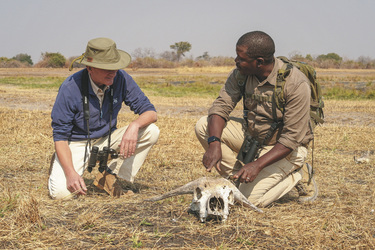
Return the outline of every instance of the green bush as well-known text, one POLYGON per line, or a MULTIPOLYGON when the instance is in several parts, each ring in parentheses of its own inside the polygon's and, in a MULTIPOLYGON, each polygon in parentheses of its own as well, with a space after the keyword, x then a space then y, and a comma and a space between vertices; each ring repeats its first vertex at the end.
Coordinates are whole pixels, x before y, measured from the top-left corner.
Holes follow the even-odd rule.
POLYGON ((22 53, 18 54, 14 57, 12 59, 16 60, 23 63, 30 65, 30 66, 33 65, 33 62, 30 55, 22 53))
POLYGON ((40 67, 53 68, 59 68, 64 67, 66 62, 66 58, 61 54, 59 52, 55 53, 54 53, 44 52, 46 53, 42 53, 42 61, 38 63, 37 67, 38 66, 40 67))
POLYGON ((22 62, 19 61, 14 59, 10 59, 6 57, 0 57, 0 68, 20 68, 29 67, 30 65, 26 63, 22 62))

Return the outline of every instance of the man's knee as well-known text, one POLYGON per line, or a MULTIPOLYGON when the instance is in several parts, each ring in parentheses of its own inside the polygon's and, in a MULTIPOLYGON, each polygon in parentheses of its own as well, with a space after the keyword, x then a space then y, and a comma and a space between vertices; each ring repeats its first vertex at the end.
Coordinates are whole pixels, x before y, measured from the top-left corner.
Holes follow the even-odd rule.
POLYGON ((207 136, 207 128, 208 120, 207 122, 208 117, 206 116, 202 116, 197 122, 195 126, 195 132, 198 139, 202 138, 206 136, 207 136))
POLYGON ((71 198, 71 194, 69 190, 66 188, 66 184, 60 185, 58 185, 52 181, 50 179, 48 184, 49 194, 52 199, 56 200, 67 199, 71 198))
POLYGON ((49 172, 49 176, 47 186, 48 186, 49 194, 52 199, 57 199, 55 200, 63 199, 66 197, 70 197, 70 193, 66 186, 66 180, 65 175, 60 164, 55 154, 53 158, 51 161, 49 172))
POLYGON ((264 207, 281 198, 293 188, 298 182, 301 178, 300 172, 294 172, 283 178, 278 181, 277 182, 278 178, 266 178, 260 181, 255 185, 252 183, 245 184, 241 184, 239 188, 242 193, 247 197, 250 202, 259 207, 264 207))
POLYGON ((150 136, 149 134, 149 139, 148 139, 149 141, 152 145, 156 143, 159 137, 160 133, 160 131, 158 127, 154 124, 150 124, 147 128, 147 131, 148 129, 150 136))
POLYGON ((50 197, 55 200, 64 200, 71 199, 72 197, 71 193, 68 190, 64 191, 62 190, 59 192, 51 194, 50 192, 50 197))

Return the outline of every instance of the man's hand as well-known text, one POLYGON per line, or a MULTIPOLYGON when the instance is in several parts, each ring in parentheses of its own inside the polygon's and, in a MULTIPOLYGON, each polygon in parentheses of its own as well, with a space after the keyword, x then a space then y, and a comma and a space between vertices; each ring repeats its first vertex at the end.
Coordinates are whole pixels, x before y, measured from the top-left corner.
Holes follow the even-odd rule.
POLYGON ((221 147, 221 143, 217 141, 210 143, 208 150, 205 153, 202 160, 203 164, 205 167, 207 172, 211 172, 212 168, 215 166, 218 171, 221 172, 220 165, 222 157, 221 147))
POLYGON ((135 123, 130 123, 123 136, 120 145, 120 155, 121 155, 125 158, 127 158, 133 156, 135 153, 138 137, 138 134, 139 128, 135 123))
POLYGON ((66 179, 67 189, 72 193, 76 193, 79 195, 86 195, 86 193, 87 189, 83 179, 75 170, 73 166, 72 157, 68 142, 69 141, 56 141, 55 144, 56 153, 64 172, 66 179))
POLYGON ((67 188, 71 193, 75 193, 78 195, 86 195, 87 189, 83 179, 78 173, 74 171, 71 175, 67 176, 67 188))
POLYGON ((276 143, 274 147, 272 149, 262 156, 255 161, 244 165, 233 177, 233 178, 237 179, 241 182, 245 182, 246 183, 254 181, 257 176, 262 169, 284 158, 290 153, 292 152, 292 149, 290 149, 279 143, 276 143))
POLYGON ((242 183, 244 182, 246 183, 254 181, 257 176, 261 170, 262 168, 259 167, 256 163, 257 162, 251 162, 249 163, 244 165, 233 177, 235 179, 240 179, 238 180, 242 183))
POLYGON ((120 145, 120 155, 121 155, 125 158, 131 157, 135 154, 136 146, 137 145, 139 129, 143 128, 157 121, 157 115, 155 111, 147 111, 143 113, 137 118, 137 119, 130 123, 123 136, 120 145))

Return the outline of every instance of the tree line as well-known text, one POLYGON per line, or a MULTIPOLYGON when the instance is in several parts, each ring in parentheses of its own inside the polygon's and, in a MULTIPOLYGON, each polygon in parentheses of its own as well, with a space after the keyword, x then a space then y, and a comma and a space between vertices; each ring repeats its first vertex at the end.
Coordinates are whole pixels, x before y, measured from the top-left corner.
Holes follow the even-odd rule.
MULTIPOLYGON (((181 41, 170 45, 170 51, 165 51, 161 53, 157 53, 151 48, 138 48, 131 54, 133 59, 129 67, 134 68, 172 68, 181 66, 194 67, 221 66, 235 66, 234 57, 227 57, 219 56, 211 57, 208 52, 204 52, 202 55, 195 58, 191 57, 186 57, 185 54, 191 50, 192 46, 189 42, 181 41)), ((305 57, 298 52, 291 52, 288 57, 291 59, 301 61, 309 64, 317 68, 356 69, 375 69, 375 60, 369 57, 361 56, 356 60, 345 59, 335 53, 322 54, 317 56, 313 56, 308 53, 305 57)), ((74 59, 79 56, 66 58, 61 53, 57 52, 53 53, 49 52, 45 52, 41 54, 41 60, 34 65, 30 55, 23 53, 18 54, 12 58, 0 57, 0 68, 18 68, 25 67, 48 68, 59 68, 68 67, 74 59)), ((84 67, 76 62, 74 67, 84 67)))

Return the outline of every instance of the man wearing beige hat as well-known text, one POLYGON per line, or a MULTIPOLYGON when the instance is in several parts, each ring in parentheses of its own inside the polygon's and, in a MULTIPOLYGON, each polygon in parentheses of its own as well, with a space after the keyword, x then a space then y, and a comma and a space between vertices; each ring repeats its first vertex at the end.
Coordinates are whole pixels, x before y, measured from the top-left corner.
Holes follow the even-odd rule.
POLYGON ((117 177, 133 183, 135 176, 139 170, 152 146, 158 141, 159 129, 154 123, 157 119, 155 107, 144 94, 131 76, 123 70, 131 61, 130 55, 124 51, 117 49, 115 42, 107 38, 97 38, 89 41, 85 53, 77 59, 82 64, 86 65, 86 68, 68 77, 61 85, 51 115, 54 141, 56 153, 52 162, 48 184, 50 196, 54 199, 62 199, 71 197, 75 195, 86 195, 87 189, 82 176, 85 170, 91 171, 99 162, 98 173, 94 182, 95 186, 106 191, 110 196, 118 197, 124 193, 117 181, 117 177), (125 127, 117 128, 117 118, 123 103, 139 116, 125 127))

